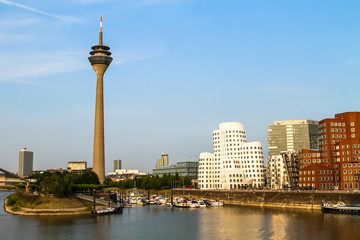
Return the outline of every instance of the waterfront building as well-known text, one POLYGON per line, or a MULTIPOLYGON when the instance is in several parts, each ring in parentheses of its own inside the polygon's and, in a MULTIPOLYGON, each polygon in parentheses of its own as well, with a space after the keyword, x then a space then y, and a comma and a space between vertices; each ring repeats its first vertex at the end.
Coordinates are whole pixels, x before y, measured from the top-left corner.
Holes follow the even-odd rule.
POLYGON ((267 187, 273 189, 284 189, 292 187, 296 187, 298 186, 301 157, 300 151, 287 151, 277 155, 269 155, 267 159, 267 187))
POLYGON ((117 169, 121 169, 122 165, 121 159, 115 159, 113 162, 113 169, 114 173, 117 169))
POLYGON ((28 150, 25 148, 23 148, 23 149, 19 151, 18 168, 18 176, 22 177, 27 176, 32 173, 33 169, 33 152, 28 150))
POLYGON ((312 120, 288 120, 286 121, 274 121, 274 125, 268 125, 267 129, 268 141, 268 155, 277 155, 284 151, 289 151, 305 149, 318 149, 318 130, 319 122, 312 120))
POLYGON ((157 159, 157 163, 156 164, 155 169, 160 169, 158 168, 169 166, 169 158, 168 154, 162 153, 161 154, 161 158, 159 159, 157 159))
POLYGON ((200 154, 201 158, 199 169, 199 187, 209 189, 225 189, 254 188, 259 188, 264 187, 265 181, 265 171, 263 157, 262 147, 260 142, 247 142, 245 131, 242 124, 237 122, 227 122, 219 124, 219 129, 213 131, 213 147, 214 155, 213 157, 207 153, 200 154))
POLYGON ((99 41, 98 45, 92 46, 92 50, 88 59, 92 66, 97 76, 96 98, 95 113, 94 141, 93 160, 93 171, 98 175, 100 183, 103 183, 105 176, 105 160, 104 137, 104 114, 103 91, 103 77, 106 71, 112 60, 110 49, 108 46, 103 45, 102 19, 101 17, 100 24, 99 41))
POLYGON ((130 179, 134 179, 136 177, 142 177, 148 175, 145 173, 141 172, 138 170, 137 170, 118 169, 117 169, 113 172, 108 173, 108 177, 109 177, 114 181, 121 181, 130 179))
POLYGON ((187 176, 191 179, 197 179, 198 177, 198 172, 199 160, 197 159, 190 159, 190 160, 178 162, 175 164, 168 166, 164 166, 160 168, 156 169, 153 169, 153 175, 157 175, 161 178, 164 174, 168 174, 173 175, 177 174, 180 176, 178 177, 183 177, 187 176))
MULTIPOLYGON (((360 112, 345 112, 343 113, 335 114, 335 118, 328 118, 324 119, 319 122, 319 150, 320 158, 317 153, 315 160, 311 152, 312 160, 312 164, 310 164, 304 153, 303 160, 303 169, 300 170, 300 175, 304 176, 305 172, 316 160, 316 163, 327 167, 333 175, 335 189, 352 190, 359 189, 360 173, 360 112)), ((317 185, 316 181, 309 181, 309 178, 303 178, 299 182, 299 186, 315 186, 317 185)), ((329 181, 330 188, 333 185, 331 185, 329 181)))
POLYGON ((299 187, 311 187, 315 189, 324 190, 333 190, 335 181, 334 176, 333 169, 326 166, 322 164, 316 163, 314 163, 304 168, 300 171, 299 172, 299 187))
POLYGON ((214 189, 218 187, 219 181, 219 172, 218 174, 219 169, 218 165, 215 163, 215 159, 214 154, 206 152, 202 152, 199 157, 198 178, 199 187, 202 189, 214 189))
POLYGON ((68 162, 68 165, 67 170, 70 172, 82 172, 87 171, 87 162, 85 161, 71 161, 73 162, 68 162))

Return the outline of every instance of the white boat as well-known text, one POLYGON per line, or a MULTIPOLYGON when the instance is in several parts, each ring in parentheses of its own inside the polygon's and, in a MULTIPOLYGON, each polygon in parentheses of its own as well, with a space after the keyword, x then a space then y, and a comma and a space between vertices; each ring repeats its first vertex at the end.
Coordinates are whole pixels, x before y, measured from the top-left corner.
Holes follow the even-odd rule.
POLYGON ((223 203, 219 201, 212 200, 211 202, 210 200, 211 206, 216 207, 224 206, 223 205, 223 203))
POLYGON ((347 214, 360 215, 360 206, 358 205, 346 205, 346 204, 342 202, 339 202, 336 204, 325 203, 323 200, 322 207, 321 205, 323 213, 336 213, 347 214))
POLYGON ((204 201, 198 201, 200 208, 205 207, 206 207, 206 205, 204 201))
POLYGON ((135 198, 131 198, 129 201, 130 204, 132 204, 136 205, 137 204, 137 200, 135 198))
POLYGON ((94 214, 101 215, 110 214, 117 213, 121 212, 121 208, 119 207, 110 208, 112 207, 104 209, 93 210, 92 213, 94 214))
POLYGON ((190 208, 199 208, 200 206, 198 202, 194 200, 190 201, 187 201, 187 206, 190 208))

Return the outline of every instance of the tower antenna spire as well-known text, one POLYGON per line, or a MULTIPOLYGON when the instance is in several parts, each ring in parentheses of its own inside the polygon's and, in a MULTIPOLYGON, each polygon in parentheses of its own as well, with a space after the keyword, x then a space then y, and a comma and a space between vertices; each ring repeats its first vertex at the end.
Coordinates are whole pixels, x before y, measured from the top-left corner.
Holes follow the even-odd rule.
POLYGON ((99 45, 103 45, 103 41, 102 30, 102 15, 100 18, 100 25, 99 40, 99 45))

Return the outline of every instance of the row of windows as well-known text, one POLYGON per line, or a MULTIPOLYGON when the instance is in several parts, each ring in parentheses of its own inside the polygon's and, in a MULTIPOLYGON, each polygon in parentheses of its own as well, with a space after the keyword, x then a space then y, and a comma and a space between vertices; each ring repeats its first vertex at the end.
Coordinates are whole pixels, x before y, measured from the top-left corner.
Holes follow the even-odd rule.
POLYGON ((320 157, 320 153, 309 153, 308 156, 305 152, 303 155, 303 157, 308 157, 306 156, 311 157, 311 156, 314 157, 320 157))
MULTIPOLYGON (((310 170, 308 171, 301 171, 300 170, 299 175, 315 175, 315 170, 310 171, 310 170)), ((332 170, 318 170, 318 174, 332 174, 332 170)))
POLYGON ((349 164, 344 163, 343 166, 345 169, 348 165, 348 167, 358 167, 356 166, 360 167, 360 162, 359 164, 355 163, 347 163, 349 164))
MULTIPOLYGON (((358 180, 360 178, 358 176, 354 176, 354 177, 353 179, 353 176, 349 176, 349 181, 352 181, 354 179, 354 180, 358 180)), ((347 181, 348 179, 347 175, 346 177, 345 175, 343 178, 344 181, 347 181)))
POLYGON ((349 173, 350 174, 355 173, 353 174, 357 174, 357 170, 355 169, 354 171, 350 170, 343 170, 344 175, 345 174, 349 173))
MULTIPOLYGON (((241 133, 245 134, 245 131, 237 130, 227 130, 225 131, 220 132, 223 133, 241 133)), ((219 135, 220 134, 218 131, 217 133, 213 133, 213 135, 219 135)))

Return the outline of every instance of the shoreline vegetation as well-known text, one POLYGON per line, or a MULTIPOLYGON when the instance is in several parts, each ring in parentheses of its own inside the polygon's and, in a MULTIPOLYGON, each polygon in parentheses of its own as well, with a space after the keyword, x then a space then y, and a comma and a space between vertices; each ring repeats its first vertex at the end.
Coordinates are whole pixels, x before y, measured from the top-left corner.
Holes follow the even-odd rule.
POLYGON ((141 178, 130 179, 118 182, 113 182, 110 178, 106 178, 103 184, 100 184, 98 177, 93 171, 87 171, 82 173, 62 172, 55 172, 45 171, 47 172, 34 174, 28 177, 30 183, 28 185, 22 184, 17 184, 15 186, 5 186, 1 189, 5 191, 16 191, 16 193, 9 195, 4 202, 4 210, 10 213, 21 215, 63 215, 86 214, 90 214, 93 206, 88 202, 84 203, 73 194, 82 193, 92 193, 93 190, 100 190, 105 191, 109 189, 116 190, 120 192, 126 192, 134 187, 138 186, 146 191, 153 192, 169 192, 171 186, 190 185, 191 181, 188 176, 181 178, 177 173, 175 176, 165 175, 163 177, 155 176, 148 176, 141 178))
POLYGON ((4 208, 6 212, 17 215, 41 215, 45 216, 60 215, 79 215, 90 214, 92 209, 91 204, 85 203, 78 199, 74 197, 59 198, 52 196, 39 196, 31 194, 26 194, 20 191, 18 191, 10 195, 5 199, 4 204, 4 208))

